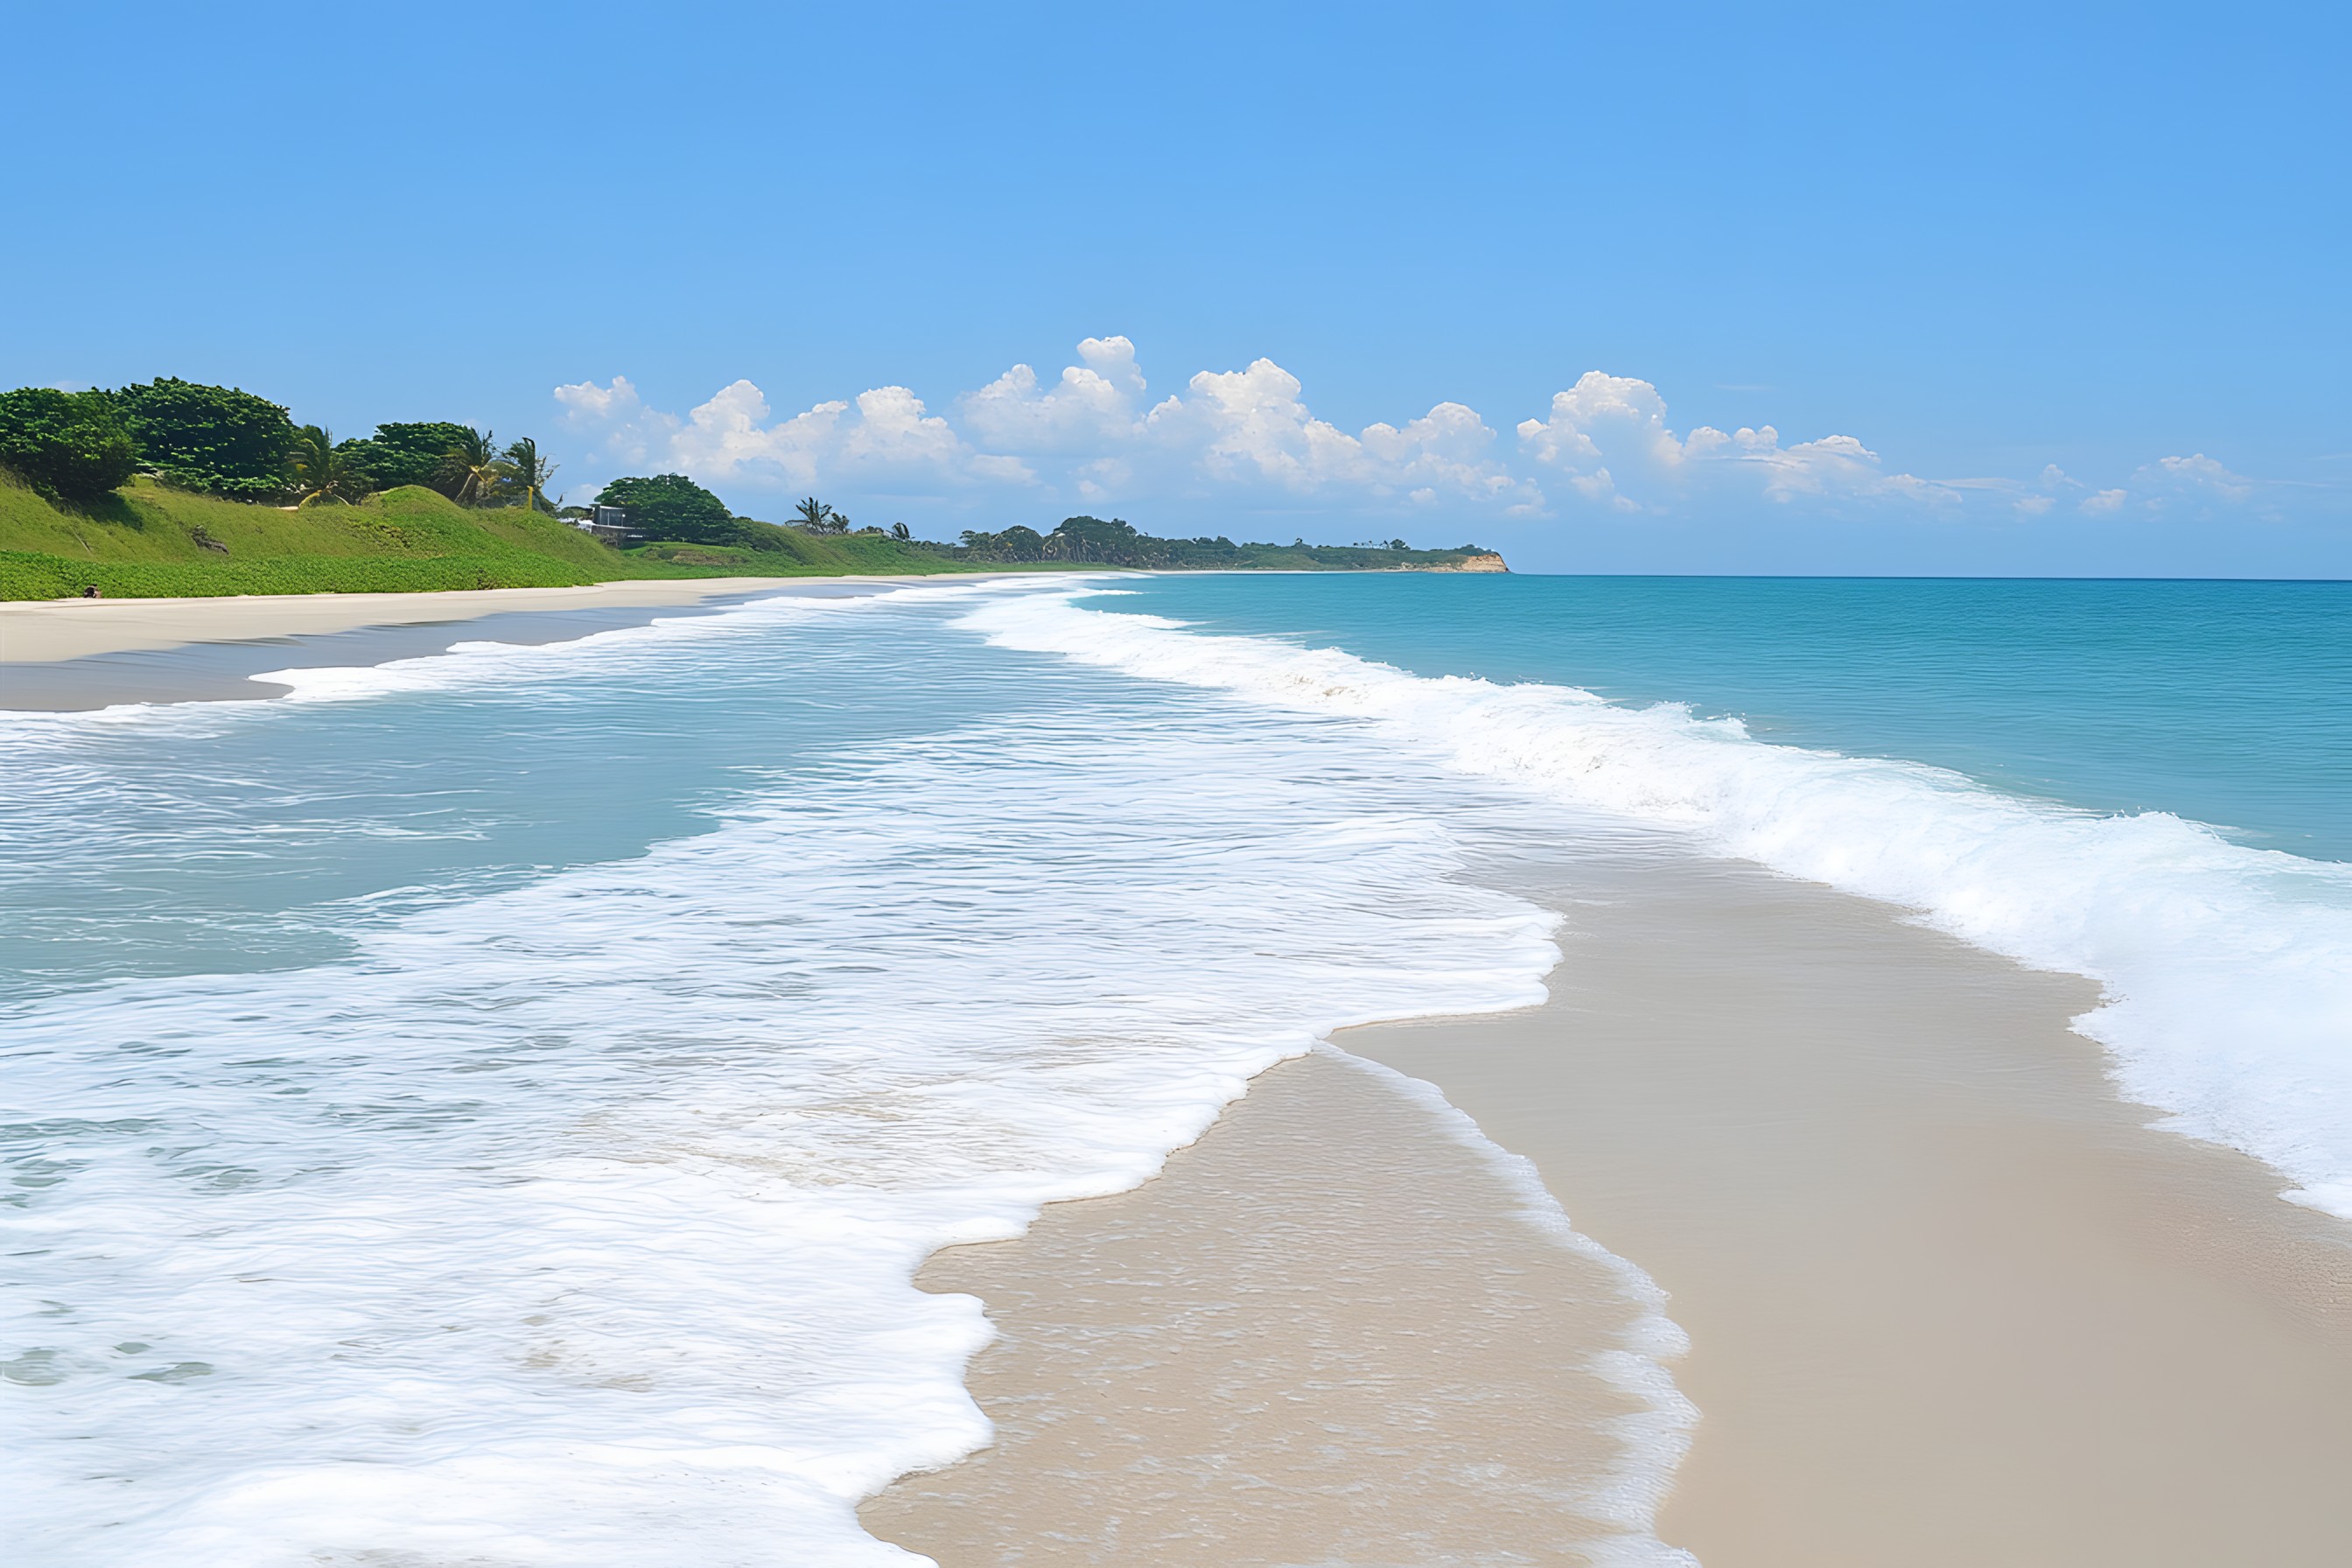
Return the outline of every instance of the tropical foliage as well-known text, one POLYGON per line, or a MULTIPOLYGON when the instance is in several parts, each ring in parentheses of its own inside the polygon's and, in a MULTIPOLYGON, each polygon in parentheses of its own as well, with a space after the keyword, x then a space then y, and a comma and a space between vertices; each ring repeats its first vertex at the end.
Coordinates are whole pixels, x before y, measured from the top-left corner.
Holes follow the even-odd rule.
POLYGON ((363 499, 375 488, 352 442, 338 447, 330 433, 321 426, 312 425, 298 428, 289 458, 292 492, 302 506, 329 502, 353 502, 363 499))
POLYGON ((431 486, 464 507, 484 504, 500 480, 499 458, 491 432, 460 426, 457 437, 445 451, 431 486))
POLYGON ((798 503, 795 510, 799 526, 810 532, 821 534, 840 534, 849 532, 851 525, 849 518, 811 495, 798 503))
POLYGON ((544 492, 558 467, 540 456, 534 439, 526 437, 509 444, 497 467, 500 498, 532 510, 554 515, 555 508, 546 498, 544 492))
POLYGON ((433 486, 451 451, 466 440, 470 433, 465 425, 445 422, 394 422, 378 425, 373 436, 351 444, 360 463, 367 469, 380 489, 387 489, 407 485, 433 486))
POLYGON ((1122 520, 1077 516, 1066 519, 1048 534, 1018 524, 995 532, 968 531, 961 534, 958 555, 973 561, 1009 563, 1063 563, 1149 569, 1385 569, 1450 566, 1468 557, 1491 553, 1475 543, 1449 550, 1412 550, 1401 540, 1386 545, 1307 546, 1302 541, 1287 545, 1236 542, 1223 536, 1171 539, 1144 534, 1122 520))
POLYGON ((650 477, 626 477, 611 481, 597 495, 598 503, 626 508, 632 525, 652 540, 712 545, 756 544, 757 537, 747 531, 774 531, 765 525, 737 519, 719 497, 681 474, 666 474, 650 477))
POLYGON ((134 443, 142 468, 182 488, 244 500, 275 500, 285 489, 296 431, 286 408, 238 390, 162 378, 111 393, 110 397, 134 443))
POLYGON ((27 388, 0 395, 0 462, 43 492, 77 504, 100 499, 129 479, 137 468, 137 450, 109 397, 102 392, 68 393, 49 388, 27 388))

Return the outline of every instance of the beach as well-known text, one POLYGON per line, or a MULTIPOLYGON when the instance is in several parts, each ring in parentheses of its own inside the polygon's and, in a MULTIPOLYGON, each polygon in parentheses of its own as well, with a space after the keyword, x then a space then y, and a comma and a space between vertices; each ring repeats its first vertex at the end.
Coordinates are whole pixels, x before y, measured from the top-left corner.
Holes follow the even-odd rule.
POLYGON ((759 595, 854 596, 939 580, 919 577, 740 578, 614 582, 584 587, 509 588, 438 593, 329 594, 184 598, 0 602, 0 710, 74 710, 139 702, 243 699, 283 693, 285 687, 257 686, 252 674, 308 664, 372 665, 436 654, 472 637, 528 646, 563 641, 649 621, 663 611, 688 611, 759 595))
POLYGON ((1721 1567, 2339 1562, 2352 1539, 2352 1230, 2254 1158, 2168 1130, 2117 1080, 2129 1061, 2077 1032, 2102 988, 1966 943, 1906 909, 1698 847, 1688 833, 1454 777, 1426 744, 1368 742, 1362 667, 1245 644, 1342 722, 1155 679, 1193 634, 1068 618, 1066 584, 935 595, 883 583, 757 581, 656 602, 530 590, 364 605, 53 607, 81 643, 16 637, 0 693, 59 763, 31 843, 84 830, 91 778, 121 775, 79 860, 28 885, 59 922, 1 954, 32 983, 26 1061, 75 1065, 26 1104, 43 1204, 153 1155, 181 1085, 193 1165, 91 1208, 7 1367, 43 1399, 112 1376, 46 1416, 185 1503, 131 1518, 60 1471, 30 1556, 66 1563, 101 1524, 158 1561, 334 1550, 597 1562, 606 1542, 657 1540, 690 1492, 714 1559, 1011 1564, 1640 1563, 1721 1567), (1099 635, 1145 681, 1019 647, 1099 635), (168 1079, 118 1069, 165 1043, 168 1079))
MULTIPOLYGON (((2341 1222, 2280 1201, 2276 1174, 2242 1156, 2148 1128, 2153 1113, 2120 1100, 2068 1018, 2095 999, 2079 980, 2029 972, 1905 922, 1900 912, 1742 866, 1652 851, 1504 874, 1571 917, 1549 1004, 1519 1014, 1349 1029, 1339 1047, 1436 1087, 1505 1149, 1530 1158, 1579 1230, 1653 1276, 1691 1348, 1670 1369, 1699 1415, 1655 1528, 1707 1565, 2335 1563, 2352 1542, 2352 1507, 2334 1479, 2352 1445, 2352 1241, 2341 1222)), ((1248 1300, 1317 1276, 1321 1313, 1377 1318, 1359 1381, 1416 1408, 1498 1413, 1489 1462, 1590 1475, 1608 1406, 1549 1363, 1560 1335, 1601 1349, 1608 1328, 1575 1322, 1573 1288, 1545 1288, 1497 1369, 1445 1366, 1441 1394, 1412 1386, 1433 1372, 1417 1334, 1446 1344, 1514 1247, 1479 1256, 1503 1202, 1391 1173, 1446 1159, 1444 1131, 1410 1100, 1365 1079, 1313 1058, 1273 1068, 1219 1128, 1134 1195, 1054 1208, 1025 1240, 941 1254, 922 1282, 983 1300, 1004 1336, 974 1360, 971 1386, 1000 1428, 996 1447, 955 1469, 904 1480, 865 1510, 871 1528, 945 1564, 1114 1563, 1144 1530, 1154 1563, 1319 1562, 1289 1514, 1319 1517, 1334 1561, 1592 1562, 1581 1532, 1495 1507, 1454 1520, 1447 1444, 1408 1448, 1394 1425, 1339 1426, 1307 1397, 1246 1396, 1218 1375, 1231 1355, 1281 1353, 1288 1316, 1194 1321, 1167 1298, 1248 1300), (1353 1224, 1267 1247, 1262 1222, 1143 1229, 1146 1214, 1213 1213, 1300 1168, 1317 1173, 1307 1201, 1352 1205, 1353 1224), (1103 1344, 1154 1346, 1152 1397, 1113 1431, 1098 1400, 1115 1368, 1103 1344), (1391 1239, 1443 1261, 1412 1290, 1351 1278, 1333 1259, 1391 1239), (1399 1237, 1395 1189, 1462 1211, 1399 1237), (1424 1521, 1456 1525, 1443 1552, 1401 1552, 1424 1521), (1548 1418, 1518 1421, 1512 1400, 1538 1395, 1548 1418), (1197 1429, 1221 1422, 1247 1433, 1203 1445, 1197 1429)))
POLYGON ((199 643, 322 635, 375 626, 467 621, 497 614, 691 605, 709 599, 790 586, 772 578, 702 578, 673 581, 626 581, 580 587, 490 589, 467 592, 249 595, 211 598, 26 601, 0 604, 0 663, 41 663, 199 643))

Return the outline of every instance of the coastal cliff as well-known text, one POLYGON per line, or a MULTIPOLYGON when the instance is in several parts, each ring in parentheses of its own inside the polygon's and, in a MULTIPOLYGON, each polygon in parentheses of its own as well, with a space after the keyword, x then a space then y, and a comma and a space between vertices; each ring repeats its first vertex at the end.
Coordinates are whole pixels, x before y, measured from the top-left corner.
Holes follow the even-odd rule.
POLYGON ((1489 552, 1465 556, 1455 560, 1426 563, 1409 563, 1391 568, 1392 570, 1414 572, 1506 574, 1509 569, 1501 553, 1489 552))

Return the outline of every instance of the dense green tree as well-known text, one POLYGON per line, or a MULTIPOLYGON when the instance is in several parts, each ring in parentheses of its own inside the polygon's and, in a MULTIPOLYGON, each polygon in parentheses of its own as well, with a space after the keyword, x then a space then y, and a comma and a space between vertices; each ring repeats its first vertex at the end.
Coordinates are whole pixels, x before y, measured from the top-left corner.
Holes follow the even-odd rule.
POLYGON ((319 425, 298 427, 289 461, 292 490, 302 506, 331 502, 352 502, 363 499, 374 487, 356 442, 345 442, 339 447, 329 432, 319 425))
POLYGON ((1010 562, 1032 562, 1046 559, 1046 538, 1032 529, 1019 524, 995 533, 965 531, 961 536, 961 542, 972 554, 985 560, 1010 562))
POLYGON ((181 487, 247 500, 273 500, 285 492, 296 431, 285 408, 243 391, 163 377, 152 383, 125 387, 110 395, 145 468, 181 487))
POLYGON ((38 489, 62 500, 84 503, 102 497, 130 479, 139 466, 136 447, 107 394, 98 392, 68 393, 49 388, 26 388, 0 395, 0 465, 8 468, 38 489))
POLYGON ((629 511, 631 526, 643 531, 649 540, 723 545, 754 542, 742 524, 716 495, 682 475, 667 474, 618 479, 606 485, 597 496, 598 504, 624 507, 629 511))
POLYGON ((1047 539, 1048 554, 1055 559, 1093 563, 1129 564, 1145 563, 1146 552, 1142 547, 1143 536, 1123 520, 1102 520, 1088 516, 1076 516, 1065 519, 1047 539))
POLYGON ((450 453, 463 443, 468 434, 467 426, 447 422, 392 422, 379 425, 372 437, 350 444, 358 461, 366 468, 379 489, 410 485, 434 486, 450 453))

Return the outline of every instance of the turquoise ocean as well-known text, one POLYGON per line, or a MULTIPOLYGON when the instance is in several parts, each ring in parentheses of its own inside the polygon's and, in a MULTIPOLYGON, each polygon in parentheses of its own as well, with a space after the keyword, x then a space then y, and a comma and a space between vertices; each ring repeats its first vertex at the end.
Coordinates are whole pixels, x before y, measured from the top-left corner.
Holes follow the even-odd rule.
MULTIPOLYGON (((916 1291, 911 1273, 940 1245, 1016 1234, 1043 1202, 1131 1187, 1206 1125, 1255 1071, 1355 1021, 1516 1007, 1541 998, 1560 917, 1479 878, 1498 858, 1628 833, 1846 889, 2028 964, 2090 975, 2107 999, 2077 1024, 2169 1126, 2267 1159, 2295 1200, 2352 1217, 2352 585, 1595 579, 1402 575, 1034 578, 845 598, 772 596, 538 647, 475 641, 425 658, 289 669, 284 698, 0 715, 0 1448, 12 1485, 0 1555, 27 1566, 478 1562, 583 1564, 748 1564, 908 1562, 856 1528, 857 1499, 985 1440, 959 1371, 987 1331, 974 1302, 916 1291)), ((1683 1415, 1667 1395, 1625 1435, 1628 1466, 1672 1467, 1683 1415)), ((1593 1498, 1624 1562, 1677 1562, 1617 1500, 1593 1498)), ((1654 1356, 1673 1337, 1655 1322, 1612 1355, 1654 1356)))

